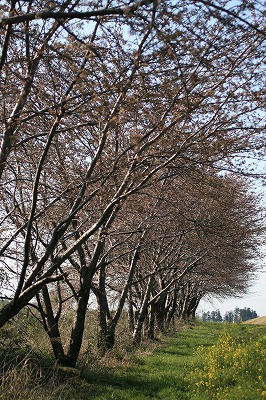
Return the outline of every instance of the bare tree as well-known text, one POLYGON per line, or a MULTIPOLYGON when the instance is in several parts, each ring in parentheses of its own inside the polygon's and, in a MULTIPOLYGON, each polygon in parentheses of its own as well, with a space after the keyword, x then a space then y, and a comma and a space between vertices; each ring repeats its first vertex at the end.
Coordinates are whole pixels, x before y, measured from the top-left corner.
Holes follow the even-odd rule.
POLYGON ((53 2, 35 1, 26 2, 13 0, 4 2, 1 23, 1 113, 2 135, 0 154, 0 216, 1 220, 0 241, 1 270, 6 271, 9 280, 4 291, 9 301, 0 311, 0 327, 37 296, 44 324, 54 344, 59 334, 55 327, 58 312, 52 309, 48 284, 61 281, 76 301, 77 309, 68 352, 65 356, 60 348, 54 350, 58 357, 69 365, 75 365, 82 341, 85 317, 92 283, 105 250, 109 230, 130 197, 162 181, 198 168, 243 172, 242 156, 253 153, 257 155, 264 152, 263 119, 265 38, 260 29, 263 19, 260 8, 253 8, 250 12, 257 23, 245 21, 242 16, 243 9, 236 6, 233 12, 204 1, 179 1, 175 3, 151 1, 93 3, 69 0, 53 2), (73 270, 79 275, 79 282, 72 278, 73 270))
POLYGON ((135 308, 134 333, 134 343, 139 343, 143 326, 148 337, 154 337, 155 322, 159 330, 164 330, 174 316, 184 319, 195 316, 195 312, 202 297, 206 295, 226 296, 239 295, 248 289, 254 272, 259 266, 259 252, 264 224, 262 210, 256 197, 249 191, 247 183, 235 176, 202 175, 198 171, 190 172, 184 177, 177 177, 165 186, 163 195, 161 191, 159 206, 156 214, 153 218, 148 243, 143 245, 143 254, 140 254, 135 277, 130 292, 131 316, 135 308))

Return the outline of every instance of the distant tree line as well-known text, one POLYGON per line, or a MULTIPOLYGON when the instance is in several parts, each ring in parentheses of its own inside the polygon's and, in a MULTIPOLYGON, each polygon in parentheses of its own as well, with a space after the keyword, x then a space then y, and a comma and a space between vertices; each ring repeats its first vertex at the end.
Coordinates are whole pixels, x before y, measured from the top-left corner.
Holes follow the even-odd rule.
POLYGON ((258 316, 256 311, 246 307, 243 310, 237 307, 232 311, 227 311, 223 317, 219 309, 212 311, 203 312, 202 316, 202 320, 208 322, 212 321, 213 322, 222 322, 235 323, 239 323, 242 321, 246 321, 252 319, 259 317, 258 316))

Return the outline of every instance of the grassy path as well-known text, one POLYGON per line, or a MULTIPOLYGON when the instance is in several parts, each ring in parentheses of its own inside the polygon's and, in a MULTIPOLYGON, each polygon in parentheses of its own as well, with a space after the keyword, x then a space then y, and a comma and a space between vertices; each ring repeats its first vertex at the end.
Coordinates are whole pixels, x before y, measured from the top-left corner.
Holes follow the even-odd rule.
POLYGON ((159 400, 251 400, 266 399, 266 326, 231 325, 210 323, 192 326, 182 332, 178 333, 175 337, 165 338, 161 347, 150 356, 142 357, 132 366, 86 374, 86 382, 94 383, 82 393, 80 391, 77 397, 64 397, 64 400, 84 399, 105 400, 146 400, 150 399, 159 400), (200 345, 202 350, 195 353, 200 345))
POLYGON ((90 399, 105 400, 143 400, 147 399, 176 400, 189 399, 191 398, 188 392, 188 385, 185 379, 188 370, 194 359, 193 353, 198 346, 211 346, 217 341, 218 337, 221 333, 221 326, 212 323, 206 330, 206 326, 200 326, 192 327, 180 333, 175 337, 168 338, 164 340, 162 348, 156 351, 150 356, 141 358, 136 365, 129 368, 120 368, 113 371, 107 375, 103 370, 101 374, 95 374, 87 377, 88 381, 95 383, 94 389, 90 392, 90 399))

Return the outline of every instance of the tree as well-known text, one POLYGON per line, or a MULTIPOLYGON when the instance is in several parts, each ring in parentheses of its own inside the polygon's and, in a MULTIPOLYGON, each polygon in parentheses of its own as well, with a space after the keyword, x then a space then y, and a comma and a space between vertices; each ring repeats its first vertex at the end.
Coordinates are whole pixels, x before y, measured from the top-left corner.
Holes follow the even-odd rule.
POLYGON ((208 312, 203 312, 202 315, 202 320, 206 322, 209 322, 211 317, 210 316, 210 311, 206 311, 208 312))
MULTIPOLYGON (((264 35, 258 27, 263 17, 255 6, 251 10, 257 23, 245 21, 242 14, 251 6, 244 1, 232 11, 206 1, 158 2, 154 1, 93 3, 69 0, 53 2, 41 1, 21 2, 14 0, 4 2, 1 23, 1 71, 2 137, 0 153, 0 176, 2 188, 0 195, 0 246, 1 268, 7 272, 10 286, 6 296, 10 301, 0 310, 0 327, 37 297, 37 306, 53 343, 58 342, 60 348, 54 349, 57 359, 69 365, 75 365, 82 341, 86 312, 93 280, 101 267, 109 232, 130 197, 141 196, 144 189, 187 173, 197 168, 205 173, 215 170, 243 172, 242 156, 250 153, 260 154, 264 151, 263 120, 262 115, 264 104, 263 87, 264 35), (67 354, 63 350, 58 331, 52 332, 60 316, 60 308, 70 294, 75 302, 76 314, 67 354), (60 294, 65 293, 57 310, 53 309, 51 298, 55 281, 60 294)), ((149 301, 150 306, 160 298, 159 289, 149 301)), ((182 265, 183 271, 191 265, 187 258, 182 265)), ((201 276, 210 269, 201 267, 201 276)), ((171 281, 162 288, 164 294, 171 281)))
POLYGON ((257 318, 258 316, 256 312, 257 311, 252 310, 249 308, 239 309, 237 306, 234 311, 230 311, 226 312, 225 316, 225 320, 230 323, 234 322, 236 323, 240 323, 241 321, 245 321, 250 319, 257 318))
POLYGON ((224 316, 225 321, 229 323, 233 323, 234 321, 234 316, 233 311, 229 311, 225 313, 225 318, 224 316))
MULTIPOLYGON (((200 181, 199 174, 195 171, 185 177, 177 177, 160 192, 158 206, 150 223, 149 235, 144 238, 149 240, 147 245, 143 244, 136 269, 137 278, 130 290, 131 320, 134 309, 136 316, 131 326, 135 325, 136 342, 140 341, 141 330, 143 326, 148 336, 153 338, 154 322, 161 331, 169 324, 174 316, 186 319, 194 316, 201 298, 205 295, 229 296, 239 294, 247 287, 253 272, 254 265, 253 260, 257 253, 257 248, 260 242, 259 237, 262 228, 258 209, 255 205, 255 198, 246 191, 246 184, 241 180, 229 176, 223 177, 213 176, 203 177, 200 181)), ((221 316, 217 315, 217 320, 221 320, 221 316)))
POLYGON ((240 320, 242 321, 246 321, 250 319, 253 319, 258 317, 257 312, 254 310, 252 310, 248 307, 243 308, 245 309, 240 309, 240 320))

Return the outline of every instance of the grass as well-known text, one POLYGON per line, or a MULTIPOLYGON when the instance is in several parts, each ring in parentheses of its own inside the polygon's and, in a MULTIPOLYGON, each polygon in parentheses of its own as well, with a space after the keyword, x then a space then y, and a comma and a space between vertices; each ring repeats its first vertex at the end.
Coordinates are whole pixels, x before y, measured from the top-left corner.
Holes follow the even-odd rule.
POLYGON ((211 323, 206 330, 206 325, 190 326, 172 337, 163 338, 158 345, 154 352, 148 356, 146 354, 140 355, 134 365, 127 367, 121 367, 111 370, 107 377, 104 372, 102 375, 96 373, 94 376, 87 376, 87 380, 97 382, 94 388, 90 394, 90 399, 105 400, 109 399, 120 400, 170 399, 190 399, 189 386, 189 382, 186 378, 195 358, 194 353, 197 347, 201 345, 208 347, 212 345, 216 342, 218 336, 221 331, 221 327, 211 323))
MULTIPOLYGON (((2 377, 0 388, 0 400, 86 400, 90 399, 99 400, 146 400, 150 399, 173 400, 249 400, 266 399, 266 373, 265 369, 266 361, 266 325, 233 325, 210 323, 186 325, 181 327, 178 332, 171 336, 161 338, 159 341, 145 343, 139 350, 129 352, 121 349, 108 353, 104 359, 97 358, 86 360, 86 353, 82 357, 80 366, 81 372, 80 377, 58 371, 52 370, 52 358, 42 355, 42 360, 39 356, 39 364, 34 361, 33 352, 20 351, 15 365, 11 362, 2 377)), ((119 347, 123 346, 120 340, 119 347)), ((128 351, 130 346, 125 345, 128 351)))
POLYGON ((266 324, 266 316, 261 316, 263 317, 259 317, 249 320, 245 321, 244 324, 252 324, 259 325, 266 324))

